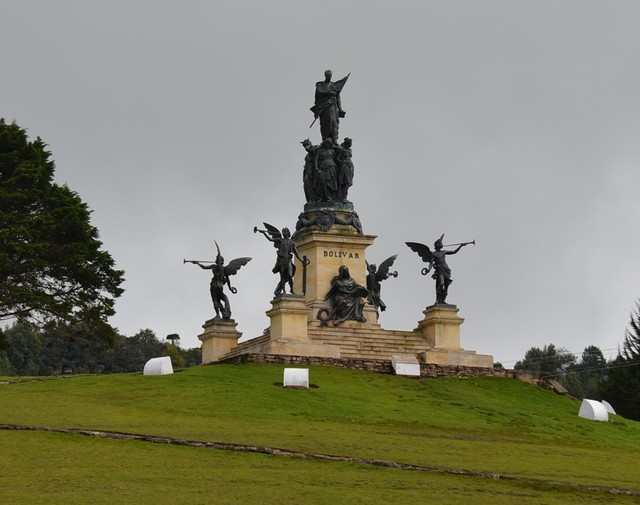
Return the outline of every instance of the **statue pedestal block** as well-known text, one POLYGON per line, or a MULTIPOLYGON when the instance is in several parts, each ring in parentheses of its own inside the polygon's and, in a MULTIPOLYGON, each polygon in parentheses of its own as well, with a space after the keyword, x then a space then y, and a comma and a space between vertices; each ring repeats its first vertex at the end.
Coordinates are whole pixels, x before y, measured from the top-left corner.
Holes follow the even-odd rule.
POLYGON ((289 340, 308 341, 307 328, 307 315, 308 309, 304 302, 304 297, 300 295, 281 295, 271 301, 272 309, 266 312, 271 321, 270 329, 271 339, 277 339, 284 338, 289 340))
POLYGON ((197 337, 202 343, 202 364, 206 364, 218 361, 223 356, 237 346, 238 341, 242 334, 236 330, 237 324, 233 319, 225 319, 215 318, 205 322, 203 326, 204 332, 197 337))
MULTIPOLYGON (((326 233, 312 231, 303 233, 295 239, 298 250, 302 256, 306 256, 310 263, 307 267, 305 302, 308 308, 308 321, 317 320, 318 310, 328 307, 324 299, 331 287, 331 280, 336 276, 341 265, 348 266, 351 277, 359 284, 366 287, 366 276, 365 253, 366 248, 374 243, 375 236, 357 234, 352 226, 340 225, 336 224, 326 233)), ((295 292, 302 293, 302 277, 303 266, 297 261, 297 271, 294 282, 295 292)), ((375 315, 365 314, 369 320, 375 321, 375 315)))
POLYGON ((437 304, 427 307, 424 312, 425 318, 419 322, 419 326, 429 345, 435 349, 448 349, 457 350, 461 349, 460 344, 460 327, 464 320, 457 315, 459 309, 454 305, 437 304))
POLYGON ((271 321, 270 332, 270 339, 262 351, 268 354, 277 354, 328 357, 340 358, 340 349, 336 346, 317 344, 312 343, 308 336, 308 315, 309 309, 305 303, 305 298, 300 295, 281 295, 271 301, 272 309, 266 312, 271 321))
POLYGON ((473 351, 465 350, 460 347, 460 327, 465 320, 457 315, 458 309, 455 305, 437 304, 427 307, 424 312, 426 318, 419 322, 419 326, 431 349, 419 354, 425 363, 443 366, 455 366, 493 368, 493 357, 489 355, 480 355, 473 351))

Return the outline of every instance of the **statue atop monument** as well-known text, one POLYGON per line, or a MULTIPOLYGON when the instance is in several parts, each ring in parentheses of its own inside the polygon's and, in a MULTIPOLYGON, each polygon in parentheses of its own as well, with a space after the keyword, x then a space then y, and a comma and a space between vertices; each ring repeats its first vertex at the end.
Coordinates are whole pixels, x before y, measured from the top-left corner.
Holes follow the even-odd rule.
POLYGON ((286 286, 288 283, 291 294, 295 294, 293 290, 293 284, 296 268, 293 259, 293 255, 306 267, 308 260, 302 258, 299 253, 294 242, 291 238, 291 234, 289 229, 285 227, 280 231, 276 227, 265 222, 265 230, 261 230, 254 226, 254 233, 260 232, 272 243, 277 250, 277 257, 275 265, 271 271, 275 274, 280 274, 280 280, 274 292, 275 298, 286 293, 286 286))
POLYGON ((220 253, 220 249, 216 241, 217 255, 215 261, 183 260, 183 263, 193 263, 206 270, 212 270, 212 279, 210 283, 210 292, 215 312, 217 318, 231 319, 231 310, 228 298, 224 292, 224 286, 227 285, 232 294, 237 293, 237 289, 231 286, 230 277, 236 274, 240 268, 248 263, 253 258, 247 257, 238 258, 231 261, 225 267, 224 259, 220 253))
POLYGON ((341 94, 350 74, 335 82, 331 82, 332 72, 328 69, 325 73, 325 80, 316 83, 315 98, 314 104, 310 109, 315 116, 310 128, 318 119, 320 123, 321 139, 317 145, 308 138, 301 142, 306 152, 302 177, 306 203, 303 214, 299 217, 294 238, 303 230, 308 230, 316 227, 325 232, 335 224, 354 226, 356 233, 362 234, 362 227, 353 205, 348 199, 348 193, 353 184, 354 176, 354 164, 352 158, 352 138, 345 137, 341 144, 338 137, 340 118, 346 117, 341 102, 341 94))
POLYGON ((338 146, 338 137, 339 119, 345 117, 346 113, 342 108, 340 94, 349 77, 350 74, 336 82, 331 82, 332 74, 332 70, 325 70, 325 80, 316 83, 315 98, 314 105, 310 109, 314 114, 314 118, 320 120, 320 128, 322 140, 330 139, 334 146, 338 146))
POLYGON ((434 251, 431 251, 429 247, 420 243, 406 242, 406 245, 419 255, 423 261, 430 265, 422 269, 422 274, 426 275, 433 269, 432 277, 436 282, 436 304, 445 304, 449 286, 452 282, 451 274, 451 270, 446 262, 446 256, 455 254, 464 246, 471 244, 475 244, 475 240, 470 242, 465 242, 457 244, 451 244, 448 246, 458 246, 453 250, 445 250, 443 243, 444 234, 434 242, 434 251))

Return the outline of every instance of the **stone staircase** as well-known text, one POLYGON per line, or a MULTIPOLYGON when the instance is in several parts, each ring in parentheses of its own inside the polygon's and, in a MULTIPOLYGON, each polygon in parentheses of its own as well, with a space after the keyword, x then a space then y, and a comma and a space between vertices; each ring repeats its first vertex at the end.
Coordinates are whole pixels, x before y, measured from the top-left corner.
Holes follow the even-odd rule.
POLYGON ((270 335, 266 334, 240 343, 233 349, 222 357, 221 360, 225 360, 229 359, 234 358, 241 355, 253 352, 256 347, 260 347, 270 341, 270 335))
POLYGON ((385 360, 391 360, 392 354, 410 354, 415 355, 431 348, 421 333, 408 331, 384 330, 377 325, 362 325, 346 322, 337 327, 331 326, 310 325, 308 332, 309 338, 315 343, 340 346, 342 358, 351 358, 385 360))
MULTIPOLYGON (((386 330, 381 329, 379 325, 346 322, 338 326, 327 325, 323 326, 318 323, 311 323, 308 328, 308 338, 314 344, 330 345, 340 347, 340 358, 380 360, 390 361, 393 354, 408 354, 415 355, 430 349, 425 338, 421 333, 408 331, 386 330)), ((241 355, 259 352, 270 340, 270 335, 261 335, 261 336, 242 342, 228 353, 220 359, 225 361, 241 355)))

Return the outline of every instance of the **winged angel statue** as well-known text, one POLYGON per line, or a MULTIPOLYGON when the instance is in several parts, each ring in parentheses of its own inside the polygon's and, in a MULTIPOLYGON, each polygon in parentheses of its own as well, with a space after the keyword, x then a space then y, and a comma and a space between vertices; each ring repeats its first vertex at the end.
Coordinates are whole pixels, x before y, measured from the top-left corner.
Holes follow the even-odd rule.
POLYGON ((230 284, 230 277, 236 274, 242 266, 246 265, 253 258, 247 257, 243 257, 232 260, 226 266, 216 241, 217 254, 215 262, 192 260, 184 260, 184 263, 193 263, 206 270, 212 270, 212 279, 210 283, 210 292, 214 308, 216 314, 216 318, 220 318, 221 313, 223 319, 231 319, 231 310, 228 298, 224 292, 224 286, 227 285, 232 294, 237 294, 237 289, 230 284))
POLYGON ((449 286, 452 282, 451 274, 451 270, 446 262, 446 256, 455 254, 464 246, 471 244, 475 244, 475 241, 456 244, 450 244, 459 246, 453 250, 445 250, 443 245, 444 233, 434 244, 434 251, 431 251, 429 247, 420 243, 406 242, 406 245, 419 255, 423 261, 430 265, 422 269, 422 274, 426 275, 433 269, 432 277, 436 282, 436 304, 445 304, 449 286))
POLYGON ((289 229, 285 227, 281 231, 274 226, 267 223, 263 223, 266 229, 260 230, 254 226, 254 233, 259 232, 263 234, 274 246, 277 250, 277 257, 275 265, 272 270, 273 274, 280 274, 280 280, 274 292, 275 297, 285 294, 287 283, 291 294, 294 294, 293 287, 293 282, 296 269, 293 259, 293 254, 304 266, 306 263, 306 259, 301 258, 294 242, 291 238, 291 234, 289 229))
POLYGON ((365 259, 367 271, 367 278, 366 276, 368 295, 368 302, 376 308, 376 311, 386 311, 386 306, 380 297, 381 287, 381 282, 389 278, 390 276, 397 277, 398 273, 389 271, 398 255, 397 254, 388 258, 381 263, 379 267, 374 264, 369 264, 365 259))

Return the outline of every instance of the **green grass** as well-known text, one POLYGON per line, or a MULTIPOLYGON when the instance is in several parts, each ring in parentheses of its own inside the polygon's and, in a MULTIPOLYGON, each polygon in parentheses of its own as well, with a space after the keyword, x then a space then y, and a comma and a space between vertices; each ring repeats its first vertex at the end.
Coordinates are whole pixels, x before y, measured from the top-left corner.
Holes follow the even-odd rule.
POLYGON ((534 483, 538 480, 640 490, 640 424, 617 417, 607 424, 577 418, 579 403, 519 381, 504 379, 415 379, 323 367, 310 367, 311 390, 279 388, 284 367, 269 365, 220 365, 191 368, 169 376, 147 377, 137 374, 89 376, 0 384, 0 423, 126 432, 207 441, 275 447, 311 453, 386 460, 432 468, 491 473, 528 481, 506 481, 429 472, 387 469, 352 463, 283 458, 265 455, 92 438, 58 433, 0 431, 0 503, 104 503, 166 503, 383 503, 398 499, 429 503, 638 503, 640 498, 534 483))

